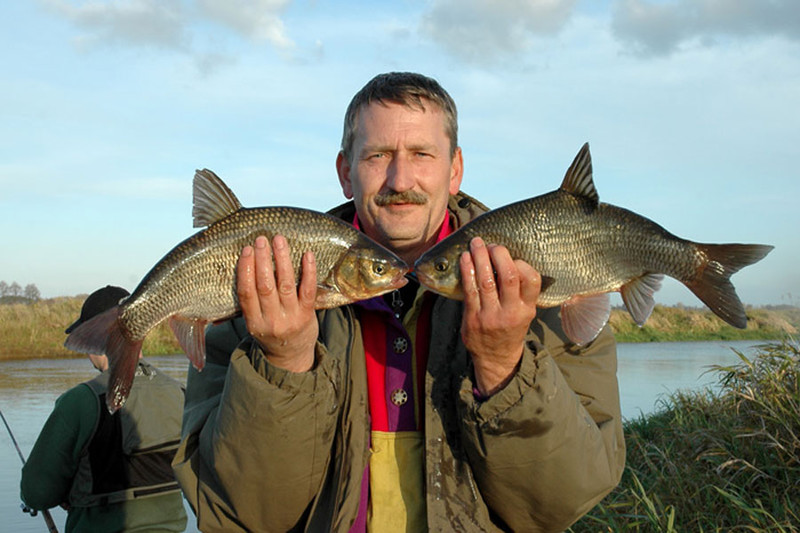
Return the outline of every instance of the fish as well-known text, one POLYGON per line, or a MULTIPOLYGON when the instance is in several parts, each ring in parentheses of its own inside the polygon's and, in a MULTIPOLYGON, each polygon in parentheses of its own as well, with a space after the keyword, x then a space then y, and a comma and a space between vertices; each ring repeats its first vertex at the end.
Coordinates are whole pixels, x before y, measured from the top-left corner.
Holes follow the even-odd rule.
POLYGON ((590 150, 587 142, 580 149, 557 190, 491 210, 473 219, 425 252, 414 264, 413 271, 420 283, 431 291, 451 299, 463 300, 458 257, 467 250, 471 238, 480 237, 487 243, 506 246, 512 258, 524 260, 540 273, 542 285, 537 307, 545 308, 560 307, 563 330, 570 341, 579 346, 591 342, 608 322, 611 310, 609 293, 618 291, 628 312, 639 326, 644 325, 655 305, 654 295, 660 288, 665 275, 677 279, 689 288, 707 307, 728 324, 743 329, 747 323, 746 313, 729 277, 740 269, 762 260, 774 246, 757 244, 704 244, 677 237, 655 222, 626 209, 601 202, 594 184, 590 150))
POLYGON ((205 169, 196 171, 193 182, 193 227, 206 227, 178 244, 153 266, 130 296, 121 300, 118 305, 80 325, 64 341, 68 349, 84 353, 106 354, 109 359, 110 372, 107 408, 111 414, 123 405, 129 394, 143 341, 150 331, 166 319, 180 345, 196 369, 202 370, 205 360, 205 328, 207 324, 231 318, 241 313, 236 290, 236 266, 243 246, 251 245, 260 234, 272 239, 276 234, 283 235, 289 244, 296 280, 300 280, 302 255, 306 251, 314 252, 317 269, 316 309, 327 309, 378 296, 404 286, 409 267, 402 259, 349 224, 328 214, 297 207, 243 207, 235 195, 214 172, 205 169))

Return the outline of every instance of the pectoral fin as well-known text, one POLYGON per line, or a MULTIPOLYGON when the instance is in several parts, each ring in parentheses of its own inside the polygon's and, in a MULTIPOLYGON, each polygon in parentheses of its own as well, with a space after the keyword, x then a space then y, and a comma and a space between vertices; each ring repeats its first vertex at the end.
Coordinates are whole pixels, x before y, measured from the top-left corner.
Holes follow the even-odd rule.
POLYGON ((655 302, 653 298, 653 294, 660 289, 664 276, 663 274, 652 273, 648 273, 627 283, 621 287, 620 291, 624 304, 635 321, 639 326, 643 325, 652 312, 655 302))
POLYGON ((316 293, 315 304, 315 309, 329 309, 352 303, 352 300, 334 288, 318 285, 316 293))
POLYGON ((191 319, 178 315, 174 315, 169 318, 169 324, 177 340, 187 356, 197 370, 202 370, 205 362, 205 327, 208 322, 204 320, 196 319, 191 319))
POLYGON ((574 297, 562 304, 561 309, 562 326, 565 333, 572 342, 580 346, 587 344, 597 336, 609 320, 611 308, 607 292, 595 295, 574 297))

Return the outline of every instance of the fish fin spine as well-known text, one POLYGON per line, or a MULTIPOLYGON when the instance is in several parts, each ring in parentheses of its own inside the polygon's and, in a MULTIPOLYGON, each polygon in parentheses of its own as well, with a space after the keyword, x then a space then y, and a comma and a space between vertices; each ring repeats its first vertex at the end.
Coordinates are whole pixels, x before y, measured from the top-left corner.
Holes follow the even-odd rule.
POLYGON ((206 227, 240 210, 242 206, 237 197, 225 183, 210 169, 196 170, 193 182, 193 227, 206 227))
POLYGON ((607 323, 611 312, 610 299, 607 293, 585 296, 576 296, 563 303, 561 307, 562 328, 569 339, 578 346, 582 346, 594 340, 607 323))
POLYGON ((178 315, 174 315, 169 318, 169 324, 179 344, 195 368, 200 371, 204 368, 205 358, 205 328, 208 321, 200 319, 192 319, 178 315))
POLYGON ((586 198, 592 201, 595 206, 599 203, 599 196, 593 182, 593 174, 591 156, 588 143, 585 143, 581 148, 567 171, 560 187, 565 192, 586 198))
POLYGON ((109 383, 106 398, 106 404, 108 411, 112 414, 123 406, 129 396, 136 369, 139 361, 143 340, 137 341, 132 341, 126 338, 118 322, 117 326, 111 329, 109 333, 106 355, 108 356, 110 372, 109 383))
POLYGON ((743 305, 736 292, 735 288, 729 278, 739 270, 764 258, 774 247, 769 245, 747 244, 697 244, 698 248, 706 258, 698 270, 696 278, 683 283, 714 313, 727 323, 740 329, 745 329, 747 325, 747 316, 743 305))
POLYGON ((647 273, 642 276, 634 279, 621 287, 620 292, 624 303, 628 311, 638 326, 642 327, 654 309, 655 303, 653 296, 661 287, 665 275, 658 273, 647 273))

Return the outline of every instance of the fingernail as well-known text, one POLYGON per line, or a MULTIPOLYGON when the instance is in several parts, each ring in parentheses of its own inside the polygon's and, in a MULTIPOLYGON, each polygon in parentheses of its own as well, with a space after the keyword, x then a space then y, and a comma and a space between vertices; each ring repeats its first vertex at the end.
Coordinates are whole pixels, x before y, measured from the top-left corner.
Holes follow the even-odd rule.
POLYGON ((255 241, 255 247, 260 248, 266 248, 267 244, 267 242, 266 237, 262 236, 258 236, 255 241))

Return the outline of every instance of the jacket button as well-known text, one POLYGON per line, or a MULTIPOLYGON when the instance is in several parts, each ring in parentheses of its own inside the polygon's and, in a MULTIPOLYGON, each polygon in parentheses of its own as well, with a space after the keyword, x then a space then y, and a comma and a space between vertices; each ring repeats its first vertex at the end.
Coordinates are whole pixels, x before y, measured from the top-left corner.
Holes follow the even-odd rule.
POLYGON ((391 395, 391 400, 393 404, 399 407, 406 403, 408 399, 408 395, 404 389, 398 388, 393 391, 391 395))
POLYGON ((409 345, 407 339, 403 337, 396 337, 393 342, 393 349, 396 354, 401 354, 407 351, 409 345))

